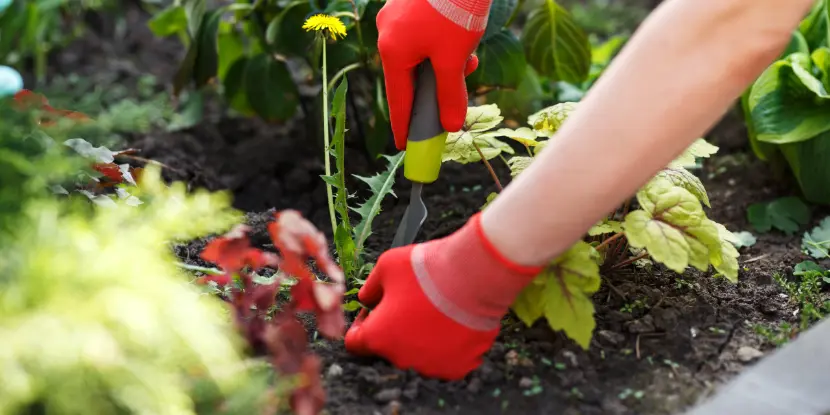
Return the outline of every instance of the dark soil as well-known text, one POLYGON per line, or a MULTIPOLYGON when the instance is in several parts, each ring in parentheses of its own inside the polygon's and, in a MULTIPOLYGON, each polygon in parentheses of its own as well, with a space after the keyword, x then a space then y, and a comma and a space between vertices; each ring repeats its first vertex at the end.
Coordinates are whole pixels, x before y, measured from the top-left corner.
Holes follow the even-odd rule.
MULTIPOLYGON (((757 245, 741 250, 741 270, 738 285, 696 271, 680 276, 657 267, 651 271, 629 270, 612 275, 595 296, 597 328, 590 348, 587 352, 541 323, 529 329, 508 316, 500 336, 481 367, 462 381, 449 383, 423 378, 412 372, 397 370, 382 360, 350 357, 339 341, 317 341, 313 348, 325 359, 324 372, 330 414, 402 413, 407 414, 672 414, 687 408, 756 361, 738 353, 743 346, 767 353, 772 347, 754 333, 752 325, 792 321, 793 308, 771 277, 776 273, 788 275, 795 264, 807 258, 799 250, 800 235, 789 237, 775 232, 758 236, 757 245)), ((329 229, 319 143, 306 141, 306 126, 300 118, 283 125, 269 125, 255 120, 229 117, 213 109, 200 126, 174 133, 159 131, 130 138, 128 145, 142 150, 142 156, 169 164, 168 177, 188 181, 191 185, 232 191, 238 208, 247 211, 258 236, 256 243, 265 243, 264 224, 270 209, 297 209, 323 230, 329 229)), ((701 174, 713 204, 708 216, 734 231, 751 230, 745 216, 747 205, 793 193, 794 186, 774 180, 768 168, 748 154, 739 118, 728 117, 709 138, 723 146, 723 154, 707 162, 701 174)), ((55 70, 95 77, 102 72, 117 73, 122 83, 148 72, 168 80, 184 51, 174 40, 155 40, 143 24, 145 17, 134 9, 128 15, 129 36, 115 45, 104 28, 100 37, 92 35, 55 57, 55 70)), ((438 182, 426 188, 424 198, 430 214, 421 231, 420 241, 445 236, 464 224, 495 188, 483 165, 446 165, 438 182)), ((399 179, 396 192, 403 197, 389 200, 375 224, 368 251, 374 257, 388 247, 407 200, 407 185, 399 179)), ((345 160, 348 173, 370 174, 372 169, 357 143, 345 160)), ((184 261, 196 262, 202 241, 179 250, 184 261)), ((510 180, 505 167, 498 167, 504 184, 510 180)), ((359 181, 351 183, 352 189, 360 189, 359 181)))

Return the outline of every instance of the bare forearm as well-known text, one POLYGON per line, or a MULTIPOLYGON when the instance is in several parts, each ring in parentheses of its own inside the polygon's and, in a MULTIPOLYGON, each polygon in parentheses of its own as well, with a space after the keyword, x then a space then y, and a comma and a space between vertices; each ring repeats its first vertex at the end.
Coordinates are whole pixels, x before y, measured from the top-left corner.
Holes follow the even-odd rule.
POLYGON ((557 256, 583 236, 587 229, 630 196, 695 140, 705 134, 743 91, 781 52, 789 41, 791 32, 811 6, 813 0, 668 0, 650 16, 532 165, 507 187, 482 215, 484 231, 504 255, 520 264, 531 265, 543 264, 557 256))

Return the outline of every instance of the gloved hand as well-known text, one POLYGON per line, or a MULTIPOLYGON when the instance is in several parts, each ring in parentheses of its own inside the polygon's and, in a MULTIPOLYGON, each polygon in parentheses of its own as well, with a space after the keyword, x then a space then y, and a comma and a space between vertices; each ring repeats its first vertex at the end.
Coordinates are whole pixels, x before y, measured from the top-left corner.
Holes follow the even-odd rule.
POLYGON ((486 26, 492 0, 388 0, 377 16, 377 24, 379 35, 378 46, 383 68, 391 123, 396 146, 400 150, 405 150, 414 91, 413 84, 414 69, 425 59, 429 59, 435 72, 439 111, 443 128, 450 133, 461 129, 465 119, 468 101, 465 82, 465 77, 474 71, 478 65, 478 60, 473 54, 479 43, 486 26))
POLYGON ((483 354, 488 351, 499 332, 501 319, 523 288, 532 281, 542 268, 517 265, 503 257, 488 240, 481 227, 480 214, 476 214, 463 228, 442 239, 393 249, 381 255, 375 268, 358 294, 359 300, 372 310, 367 316, 364 309, 346 333, 345 346, 350 353, 358 355, 379 355, 403 370, 411 368, 425 376, 449 380, 461 379, 481 364, 483 354))

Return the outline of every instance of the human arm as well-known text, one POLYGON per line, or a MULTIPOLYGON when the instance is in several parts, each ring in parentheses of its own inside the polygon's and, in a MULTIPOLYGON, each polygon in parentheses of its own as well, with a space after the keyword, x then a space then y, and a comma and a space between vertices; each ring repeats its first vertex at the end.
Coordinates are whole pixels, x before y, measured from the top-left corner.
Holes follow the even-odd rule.
POLYGON ((485 233, 501 253, 519 264, 534 265, 547 263, 583 236, 587 229, 627 198, 716 123, 734 101, 786 47, 792 31, 813 4, 813 0, 667 0, 650 15, 597 82, 530 167, 508 186, 483 214, 482 223, 485 233))
POLYGON ((381 355, 400 368, 412 368, 428 376, 450 379, 461 378, 480 364, 482 354, 488 350, 499 331, 498 321, 522 290, 548 261, 567 249, 609 211, 629 196, 713 125, 735 99, 783 51, 793 30, 814 0, 668 0, 650 16, 532 164, 498 198, 460 230, 440 240, 394 249, 384 253, 359 294, 360 301, 374 310, 366 317, 360 316, 346 334, 346 348, 353 353, 381 355))

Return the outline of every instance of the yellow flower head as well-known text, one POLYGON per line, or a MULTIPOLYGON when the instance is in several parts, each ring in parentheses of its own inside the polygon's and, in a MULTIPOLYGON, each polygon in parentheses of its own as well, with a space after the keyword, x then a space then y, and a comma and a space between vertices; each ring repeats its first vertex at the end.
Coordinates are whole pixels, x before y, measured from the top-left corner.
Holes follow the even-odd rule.
POLYGON ((338 35, 342 38, 346 37, 346 27, 340 19, 336 17, 324 14, 317 14, 308 18, 302 27, 307 31, 328 32, 332 39, 336 40, 338 35))

